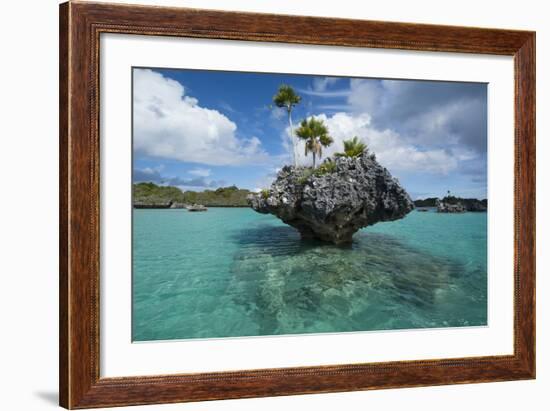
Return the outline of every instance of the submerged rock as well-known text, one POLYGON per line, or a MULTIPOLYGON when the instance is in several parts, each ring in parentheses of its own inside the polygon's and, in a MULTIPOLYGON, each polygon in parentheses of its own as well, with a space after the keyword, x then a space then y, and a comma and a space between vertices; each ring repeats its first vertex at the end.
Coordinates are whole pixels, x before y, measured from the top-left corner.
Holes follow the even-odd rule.
MULTIPOLYGON (((327 332, 366 331, 388 329, 403 329, 486 324, 486 289, 475 287, 469 291, 468 310, 447 310, 448 304, 464 304, 463 281, 471 275, 485 277, 485 270, 475 275, 476 265, 465 266, 460 258, 435 255, 411 242, 390 235, 367 231, 357 234, 351 247, 341 247, 312 242, 300 242, 296 231, 287 226, 266 224, 251 226, 235 234, 234 239, 241 245, 231 267, 232 276, 226 294, 247 312, 247 324, 256 326, 255 335, 273 335, 327 332), (396 315, 403 311, 408 315, 396 315)), ((427 224, 437 232, 438 224, 436 219, 427 224)))
POLYGON ((352 235, 361 228, 382 221, 390 221, 402 218, 414 208, 412 200, 396 179, 392 177, 388 170, 378 163, 374 155, 365 153, 357 158, 342 157, 334 159, 328 159, 316 170, 286 166, 279 172, 277 178, 269 190, 249 195, 247 199, 252 208, 258 212, 275 215, 287 224, 297 229, 303 238, 312 238, 337 244, 352 242, 352 235))

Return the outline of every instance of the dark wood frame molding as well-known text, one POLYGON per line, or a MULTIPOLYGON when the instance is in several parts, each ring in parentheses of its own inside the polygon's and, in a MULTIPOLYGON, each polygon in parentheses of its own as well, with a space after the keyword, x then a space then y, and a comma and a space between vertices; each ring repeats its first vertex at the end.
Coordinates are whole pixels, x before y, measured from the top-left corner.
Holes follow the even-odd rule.
POLYGON ((314 393, 527 379, 535 378, 535 32, 276 15, 211 11, 193 9, 70 2, 60 5, 60 405, 69 409, 314 393), (99 166, 99 50, 101 33, 111 33, 260 41, 447 52, 478 53, 514 56, 515 68, 515 235, 514 355, 504 356, 307 367, 229 372, 114 378, 100 378, 99 367, 99 166))

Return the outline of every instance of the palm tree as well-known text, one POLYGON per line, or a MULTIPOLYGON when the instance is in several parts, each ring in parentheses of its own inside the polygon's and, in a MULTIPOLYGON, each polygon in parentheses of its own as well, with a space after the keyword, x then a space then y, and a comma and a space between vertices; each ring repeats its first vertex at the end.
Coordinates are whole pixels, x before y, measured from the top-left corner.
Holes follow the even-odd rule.
POLYGON ((322 120, 318 120, 312 117, 309 120, 305 119, 300 123, 300 127, 296 131, 296 136, 306 141, 305 142, 305 155, 307 156, 310 151, 313 157, 313 168, 315 168, 317 155, 320 159, 322 155, 322 147, 328 147, 334 140, 329 136, 327 128, 322 120))
POLYGON ((294 106, 300 103, 301 98, 294 90, 291 86, 282 84, 279 88, 277 94, 273 96, 273 101, 276 106, 280 108, 285 108, 287 112, 291 138, 293 153, 293 158, 294 166, 297 167, 297 162, 296 147, 294 139, 294 134, 292 118, 291 114, 294 106))
POLYGON ((356 135, 353 139, 344 140, 344 153, 336 153, 335 156, 340 157, 349 157, 353 158, 362 155, 365 150, 367 150, 367 145, 360 141, 356 135))

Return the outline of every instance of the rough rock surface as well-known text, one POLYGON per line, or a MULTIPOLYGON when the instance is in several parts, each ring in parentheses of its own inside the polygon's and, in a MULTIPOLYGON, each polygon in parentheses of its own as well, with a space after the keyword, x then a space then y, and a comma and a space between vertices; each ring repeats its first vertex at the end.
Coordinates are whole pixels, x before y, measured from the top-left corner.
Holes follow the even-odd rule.
POLYGON ((439 200, 439 198, 436 202, 437 210, 437 212, 444 213, 461 213, 466 212, 466 207, 460 202, 454 203, 447 202, 444 200, 439 200))
POLYGON ((487 212, 487 200, 469 199, 451 198, 451 201, 446 197, 440 200, 437 198, 436 203, 437 211, 444 213, 452 213, 475 212, 487 212))
POLYGON ((372 154, 365 153, 361 156, 356 158, 341 157, 324 161, 335 161, 335 170, 322 174, 318 168, 312 175, 311 169, 286 166, 279 172, 277 178, 269 190, 249 195, 247 199, 252 208, 258 212, 273 214, 289 225, 297 229, 303 238, 313 238, 337 244, 352 242, 352 235, 361 228, 382 221, 390 221, 402 218, 414 208, 412 200, 396 179, 392 177, 388 170, 379 164, 372 154))

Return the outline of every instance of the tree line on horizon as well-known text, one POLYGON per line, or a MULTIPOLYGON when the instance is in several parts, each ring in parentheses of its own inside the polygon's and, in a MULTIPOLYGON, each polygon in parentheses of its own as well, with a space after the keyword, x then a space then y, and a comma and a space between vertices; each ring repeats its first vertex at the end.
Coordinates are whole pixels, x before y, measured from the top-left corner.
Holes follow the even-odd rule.
POLYGON ((221 187, 214 190, 195 191, 191 190, 182 191, 179 187, 158 185, 152 182, 140 182, 133 184, 133 205, 137 208, 167 208, 174 204, 200 204, 212 207, 218 206, 229 207, 249 207, 245 197, 252 192, 246 189, 241 189, 234 185, 226 187, 221 187))

